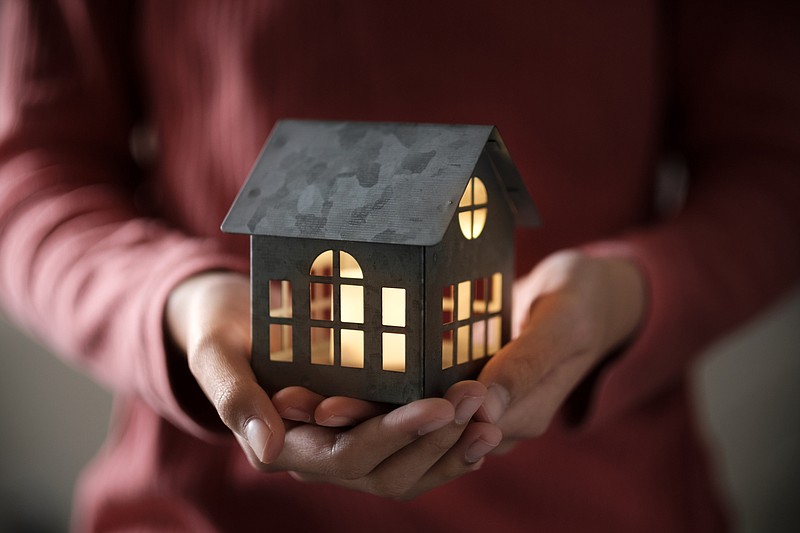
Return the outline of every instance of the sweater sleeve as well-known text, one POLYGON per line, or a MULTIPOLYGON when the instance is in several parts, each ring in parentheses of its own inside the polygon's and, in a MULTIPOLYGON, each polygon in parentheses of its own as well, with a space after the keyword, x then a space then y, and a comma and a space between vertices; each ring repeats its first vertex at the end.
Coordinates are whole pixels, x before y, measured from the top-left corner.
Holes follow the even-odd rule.
POLYGON ((209 437, 214 433, 201 420, 207 414, 203 406, 191 417, 189 406, 201 405, 202 395, 178 357, 167 353, 162 311, 172 287, 193 273, 213 269, 247 270, 246 260, 227 253, 213 240, 187 236, 157 219, 145 217, 135 201, 143 179, 129 152, 129 135, 137 113, 130 82, 132 63, 126 52, 132 18, 121 3, 43 2, 10 0, 2 4, 0 43, 0 238, 0 302, 18 322, 106 386, 123 395, 138 395, 169 420, 194 434, 209 437))
POLYGON ((691 360, 715 338, 736 326, 796 283, 800 272, 800 30, 800 5, 790 2, 686 2, 678 17, 676 95, 680 142, 691 179, 685 206, 677 215, 654 226, 629 233, 618 240, 590 245, 586 250, 595 255, 627 255, 640 265, 649 285, 649 310, 636 339, 599 370, 589 389, 582 412, 581 427, 592 427, 639 405, 683 379, 691 360))

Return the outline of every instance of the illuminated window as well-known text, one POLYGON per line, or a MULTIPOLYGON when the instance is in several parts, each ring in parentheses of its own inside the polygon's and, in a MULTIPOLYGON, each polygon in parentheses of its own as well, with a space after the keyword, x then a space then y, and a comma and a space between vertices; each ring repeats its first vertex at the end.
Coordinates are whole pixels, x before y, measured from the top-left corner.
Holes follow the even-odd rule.
POLYGON ((382 345, 383 361, 382 366, 383 370, 391 371, 404 372, 406 359, 405 338, 405 334, 391 333, 383 332, 382 337, 382 345))
POLYGON ((406 367, 406 338, 405 334, 406 320, 406 290, 402 288, 383 287, 381 291, 382 305, 381 327, 382 337, 382 370, 404 372, 406 367))
POLYGON ((267 285, 269 308, 268 318, 269 324, 269 357, 271 361, 292 362, 293 358, 292 325, 292 289, 291 282, 287 280, 269 280, 267 285))
POLYGON ((329 365, 338 365, 354 368, 364 368, 364 295, 363 272, 359 264, 351 254, 343 251, 327 250, 318 255, 312 263, 310 270, 309 301, 311 360, 312 364, 329 365))
POLYGON ((482 232, 486 222, 488 210, 488 196, 486 188, 483 182, 477 177, 472 177, 469 182, 466 189, 459 203, 458 210, 458 215, 459 225, 463 235, 468 239, 476 239, 482 232))
POLYGON ((293 358, 292 341, 292 325, 270 324, 270 351, 269 356, 271 361, 292 362, 293 358))
POLYGON ((470 281, 462 281, 452 285, 446 285, 442 292, 442 370, 459 364, 493 355, 501 348, 502 340, 502 274, 496 273, 487 278, 480 278, 470 281))

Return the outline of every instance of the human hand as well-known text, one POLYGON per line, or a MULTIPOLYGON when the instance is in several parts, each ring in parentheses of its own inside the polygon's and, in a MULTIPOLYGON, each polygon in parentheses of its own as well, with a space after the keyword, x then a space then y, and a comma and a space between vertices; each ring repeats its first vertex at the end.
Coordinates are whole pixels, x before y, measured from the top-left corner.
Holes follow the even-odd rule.
POLYGON ((302 423, 287 422, 285 451, 272 465, 264 465, 250 459, 254 466, 265 471, 287 470, 297 479, 308 482, 324 482, 395 499, 410 499, 481 466, 484 456, 500 443, 501 435, 497 427, 488 423, 469 421, 482 404, 486 391, 483 385, 475 381, 463 381, 452 386, 443 397, 419 400, 392 410, 389 406, 345 397, 325 398, 300 387, 291 387, 274 394, 273 401, 276 408, 286 418, 297 420, 302 423))
POLYGON ((488 387, 487 398, 476 419, 497 424, 504 435, 503 444, 497 448, 498 452, 508 451, 516 441, 541 435, 547 428, 555 413, 573 389, 612 350, 632 337, 644 313, 645 289, 642 273, 630 260, 622 258, 595 258, 575 249, 550 255, 514 286, 513 340, 492 357, 477 378, 488 387))
POLYGON ((482 404, 487 389, 478 382, 462 382, 453 386, 443 398, 424 399, 387 412, 386 406, 348 398, 325 398, 297 386, 279 391, 271 400, 258 384, 250 366, 250 335, 249 280, 237 274, 211 272, 191 278, 174 289, 167 306, 167 326, 176 342, 187 354, 190 370, 226 425, 231 429, 253 466, 264 471, 290 471, 297 479, 332 483, 378 495, 402 499, 410 498, 480 466, 482 457, 501 441, 498 427, 484 422, 468 422, 482 404))

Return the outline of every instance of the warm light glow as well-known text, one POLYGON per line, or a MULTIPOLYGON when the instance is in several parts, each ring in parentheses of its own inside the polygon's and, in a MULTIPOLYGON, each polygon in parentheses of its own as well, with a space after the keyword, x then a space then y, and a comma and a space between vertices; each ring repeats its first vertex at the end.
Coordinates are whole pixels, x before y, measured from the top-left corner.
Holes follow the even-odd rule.
POLYGON ((345 367, 360 368, 364 368, 364 332, 359 330, 341 329, 341 365, 345 367))
POLYGON ((488 311, 490 313, 499 312, 502 307, 502 274, 498 273, 494 273, 491 278, 490 299, 489 298, 488 311))
POLYGON ((476 209, 473 213, 472 232, 472 238, 474 239, 478 237, 482 232, 486 222, 487 212, 487 208, 476 209))
POLYGON ((396 288, 382 287, 382 324, 388 326, 406 327, 406 290, 401 288, 396 288))
POLYGON ((492 355, 499 351, 501 344, 502 333, 501 322, 501 316, 489 318, 488 329, 488 355, 492 355))
POLYGON ((442 369, 446 369, 453 366, 453 330, 447 330, 443 332, 442 339, 442 369))
POLYGON ((328 250, 319 254, 312 264, 310 271, 310 274, 314 276, 331 276, 333 260, 333 250, 328 250))
POLYGON ((384 332, 382 335, 382 366, 383 370, 401 372, 405 372, 406 363, 405 334, 390 333, 384 332))
POLYGON ((342 284, 341 287, 340 301, 341 307, 341 318, 342 322, 346 322, 364 324, 364 290, 363 286, 347 285, 342 284))
POLYGON ((461 364, 467 362, 469 359, 470 331, 470 326, 466 325, 458 328, 457 333, 457 364, 461 364))
POLYGON ((269 357, 271 361, 292 362, 293 357, 292 342, 292 326, 288 325, 270 324, 270 352, 269 357))
POLYGON ((482 358, 486 355, 486 321, 481 320, 472 324, 472 359, 474 360, 482 358))
POLYGON ((459 203, 459 211, 458 216, 459 226, 464 237, 468 239, 476 239, 482 232, 486 223, 488 210, 486 206, 488 202, 488 195, 487 190, 483 182, 477 177, 472 177, 468 183, 459 203))
POLYGON ((346 252, 342 251, 340 253, 340 277, 354 279, 363 279, 363 273, 359 264, 353 256, 346 252))
POLYGON ((310 318, 316 320, 333 320, 332 311, 332 298, 333 294, 332 289, 333 285, 328 283, 310 283, 310 318))
POLYGON ((471 181, 473 188, 473 200, 472 205, 478 206, 486 204, 488 200, 488 196, 486 188, 483 182, 478 177, 473 177, 471 181))
POLYGON ((290 318, 292 315, 292 305, 291 282, 287 280, 269 280, 268 286, 269 288, 269 317, 279 317, 290 318))
POLYGON ((463 281, 458 284, 458 305, 457 320, 464 320, 469 319, 470 315, 471 299, 471 281, 463 281))
POLYGON ((443 288, 442 303, 442 320, 443 324, 448 324, 453 321, 454 299, 453 300, 454 290, 454 285, 448 285, 443 288))
POLYGON ((486 299, 486 282, 485 278, 479 278, 474 281, 473 286, 473 303, 472 307, 474 315, 482 315, 486 313, 487 304, 486 299))
POLYGON ((333 328, 323 328, 311 327, 311 364, 332 365, 334 360, 333 343, 333 328))
POLYGON ((472 239, 472 211, 466 211, 458 213, 459 224, 462 234, 468 239, 472 239))

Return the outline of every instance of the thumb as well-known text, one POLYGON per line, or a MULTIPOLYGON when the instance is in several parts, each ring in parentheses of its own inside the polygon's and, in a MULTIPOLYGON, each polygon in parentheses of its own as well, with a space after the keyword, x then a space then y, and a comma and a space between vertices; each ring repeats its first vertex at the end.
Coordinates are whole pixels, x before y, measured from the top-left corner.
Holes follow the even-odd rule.
POLYGON ((222 421, 238 438, 251 462, 266 464, 273 462, 279 455, 283 447, 285 428, 282 420, 266 393, 257 382, 246 357, 230 357, 230 350, 221 349, 212 345, 205 345, 190 353, 189 361, 191 370, 203 390, 217 411, 222 421))
POLYGON ((558 297, 545 296, 536 302, 529 322, 518 338, 509 343, 490 359, 477 379, 487 387, 487 394, 482 408, 478 415, 479 420, 497 424, 506 436, 520 438, 541 435, 547 428, 555 412, 580 379, 591 366, 591 360, 583 355, 583 344, 576 340, 573 320, 564 320, 564 314, 560 312, 563 304, 558 297))

